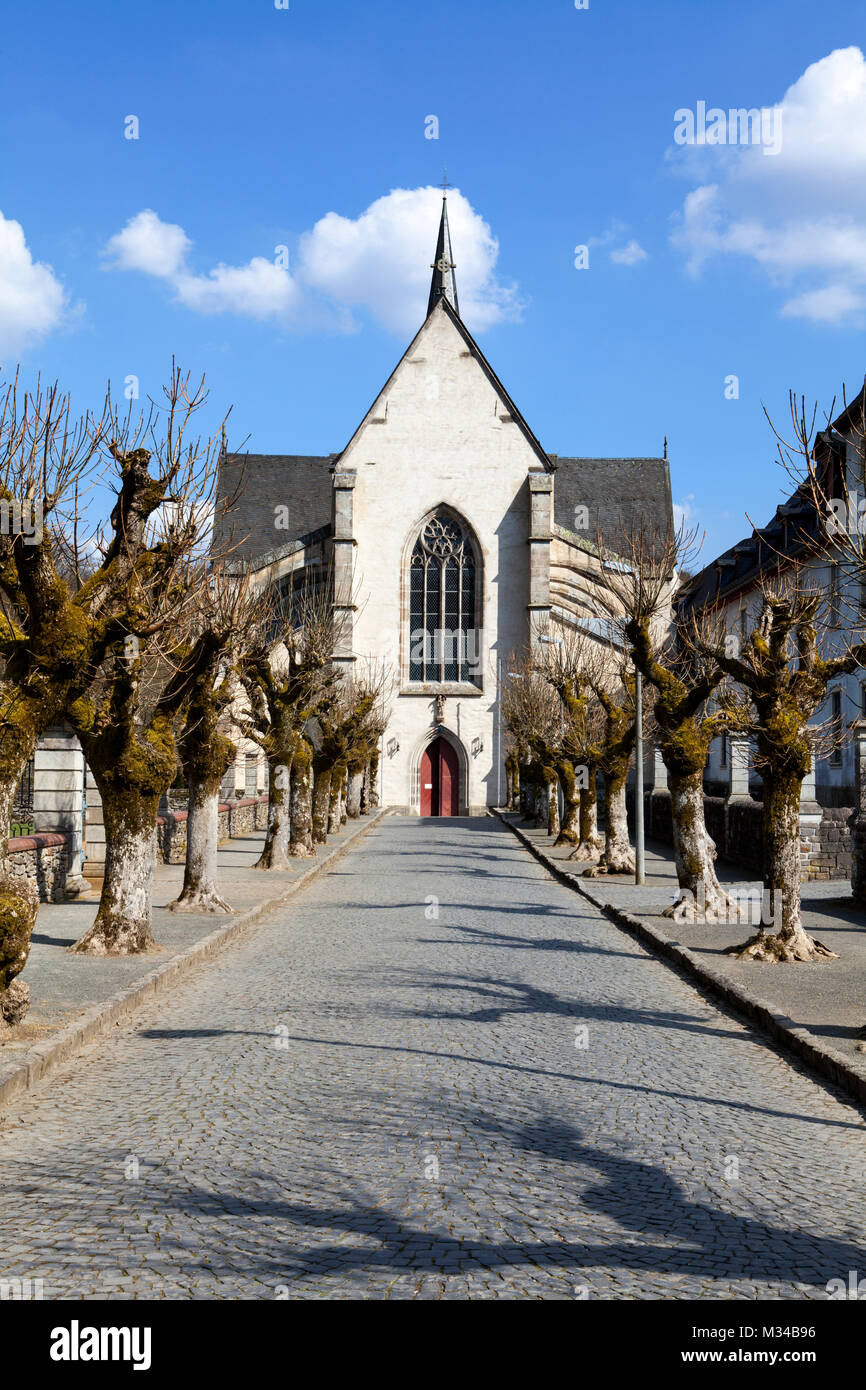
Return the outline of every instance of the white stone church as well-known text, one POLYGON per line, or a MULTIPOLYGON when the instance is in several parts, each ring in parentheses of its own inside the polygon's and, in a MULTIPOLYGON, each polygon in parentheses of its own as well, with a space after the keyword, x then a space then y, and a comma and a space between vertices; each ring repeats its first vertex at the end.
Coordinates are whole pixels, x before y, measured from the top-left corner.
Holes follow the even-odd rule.
MULTIPOLYGON (((239 490, 239 500, 217 538, 218 546, 230 539, 237 555, 252 556, 262 583, 278 583, 304 569, 327 575, 342 623, 337 661, 347 674, 371 662, 386 666, 390 676, 389 718, 380 760, 380 804, 423 815, 471 815, 503 800, 505 786, 498 696, 507 659, 567 623, 581 623, 596 615, 594 596, 603 580, 594 544, 599 526, 608 534, 638 518, 666 529, 672 512, 667 458, 601 459, 562 457, 546 452, 461 319, 447 209, 443 198, 427 317, 343 451, 327 456, 229 454, 222 463, 222 495, 239 490)), ((236 771, 236 787, 252 790, 242 753, 236 771)))

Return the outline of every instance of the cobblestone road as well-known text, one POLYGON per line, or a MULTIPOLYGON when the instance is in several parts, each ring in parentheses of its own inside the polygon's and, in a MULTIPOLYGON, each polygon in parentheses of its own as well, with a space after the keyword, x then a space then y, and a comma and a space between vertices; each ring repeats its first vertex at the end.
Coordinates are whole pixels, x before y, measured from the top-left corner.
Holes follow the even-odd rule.
POLYGON ((507 831, 491 820, 428 822, 388 819, 278 917, 91 1049, 71 1069, 4 1111, 0 1125, 0 1277, 42 1277, 47 1297, 413 1297, 518 1296, 616 1298, 824 1298, 828 1279, 866 1272, 862 1114, 710 1003, 573 893, 550 880, 507 831))

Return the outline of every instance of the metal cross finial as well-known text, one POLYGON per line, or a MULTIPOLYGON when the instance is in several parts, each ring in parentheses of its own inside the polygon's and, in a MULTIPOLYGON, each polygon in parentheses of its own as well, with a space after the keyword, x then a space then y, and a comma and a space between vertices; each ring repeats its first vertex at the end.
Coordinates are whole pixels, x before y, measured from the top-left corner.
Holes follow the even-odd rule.
POLYGON ((448 188, 453 186, 448 183, 447 176, 447 168, 445 168, 443 176, 443 181, 442 185, 443 189, 443 197, 447 196, 447 192, 448 188))

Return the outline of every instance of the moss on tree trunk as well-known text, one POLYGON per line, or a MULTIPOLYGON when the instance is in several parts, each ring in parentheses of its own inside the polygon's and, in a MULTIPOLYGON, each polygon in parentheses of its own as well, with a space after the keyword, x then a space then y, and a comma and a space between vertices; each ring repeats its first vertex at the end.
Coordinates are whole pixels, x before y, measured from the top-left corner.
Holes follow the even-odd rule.
POLYGON ((765 900, 772 909, 774 921, 780 917, 779 931, 768 935, 763 928, 737 952, 738 957, 772 963, 806 962, 828 958, 837 958, 837 954, 807 933, 801 921, 800 803, 802 778, 797 771, 779 772, 766 767, 763 782, 763 843, 765 900))
POLYGON ((345 765, 338 764, 333 768, 330 785, 328 813, 328 834, 336 834, 340 831, 341 821, 342 788, 345 775, 345 765))
POLYGON ((378 748, 373 753, 370 760, 369 769, 369 810, 378 808, 380 803, 378 783, 380 759, 378 748))
POLYGON ((284 747, 278 751, 268 751, 267 755, 269 775, 268 820, 264 844, 261 855, 253 867, 265 871, 286 869, 291 866, 288 855, 290 828, 290 776, 292 749, 284 747))
POLYGON ((346 801, 346 812, 348 817, 354 819, 360 817, 361 811, 361 792, 364 772, 363 767, 350 765, 348 772, 348 787, 346 801))
POLYGON ((677 769, 669 772, 674 850, 681 897, 662 914, 684 922, 698 920, 701 912, 706 911, 707 920, 726 920, 731 907, 728 897, 718 882, 714 866, 716 846, 706 829, 704 810, 703 769, 682 774, 677 769))
POLYGON ((315 853, 312 834, 312 749, 305 737, 298 740, 291 771, 291 800, 290 804, 291 820, 289 854, 291 858, 308 857, 315 853))
MULTIPOLYGON (((148 728, 138 731, 130 716, 97 731, 78 729, 82 745, 101 796, 106 842, 106 860, 99 906, 94 924, 70 950, 92 955, 120 955, 140 953, 154 947, 151 924, 151 904, 156 852, 156 825, 160 801, 176 773, 177 757, 171 720, 156 714, 148 728)), ((124 716, 129 716, 129 709, 124 705, 124 716)))
POLYGON ((587 785, 580 788, 579 805, 579 837, 576 847, 569 856, 569 859, 580 861, 598 859, 604 848, 604 840, 598 831, 598 814, 597 769, 593 766, 588 769, 587 785))
POLYGON ((567 759, 561 759, 556 766, 558 779, 563 791, 564 811, 558 835, 555 841, 555 845, 565 844, 576 845, 579 839, 580 790, 578 786, 573 766, 567 759))
POLYGON ((223 777, 233 762, 236 752, 235 744, 219 732, 209 719, 198 719, 180 741, 180 758, 189 791, 185 866, 183 886, 179 898, 169 906, 176 912, 232 912, 231 907, 217 891, 216 882, 219 833, 219 793, 223 777))
POLYGON ((312 820, 312 836, 314 844, 325 844, 329 829, 329 812, 333 771, 333 767, 318 758, 313 759, 314 780, 312 820))

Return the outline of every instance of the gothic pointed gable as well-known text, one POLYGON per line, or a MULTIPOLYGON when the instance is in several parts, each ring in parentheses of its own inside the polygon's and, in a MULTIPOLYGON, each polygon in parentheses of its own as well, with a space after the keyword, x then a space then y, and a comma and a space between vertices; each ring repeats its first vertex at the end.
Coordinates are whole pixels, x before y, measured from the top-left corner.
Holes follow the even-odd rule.
POLYGON ((370 409, 338 458, 339 463, 346 461, 370 426, 388 426, 394 418, 389 412, 401 408, 402 389, 410 372, 423 399, 422 414, 435 418, 441 428, 461 428, 461 421, 450 416, 451 402, 445 388, 452 381, 458 362, 465 364, 468 358, 477 365, 479 389, 485 382, 491 389, 491 395, 487 395, 484 412, 497 427, 515 426, 535 456, 534 466, 552 472, 555 466, 517 407, 457 312, 445 296, 441 295, 425 321, 399 361, 370 409))
POLYGON ((447 208, 447 197, 443 197, 427 317, 371 408, 342 453, 339 461, 348 463, 368 426, 388 426, 389 410, 408 411, 421 431, 434 425, 446 433, 482 430, 486 436, 492 423, 496 428, 515 426, 534 455, 525 466, 552 472, 554 465, 500 381, 460 316, 447 208), (484 379, 494 394, 486 397, 479 420, 478 400, 469 400, 473 393, 467 391, 466 359, 474 361, 478 370, 478 391, 482 391, 484 379), (407 375, 414 380, 408 386, 407 375), (456 387, 459 376, 462 389, 456 387))

